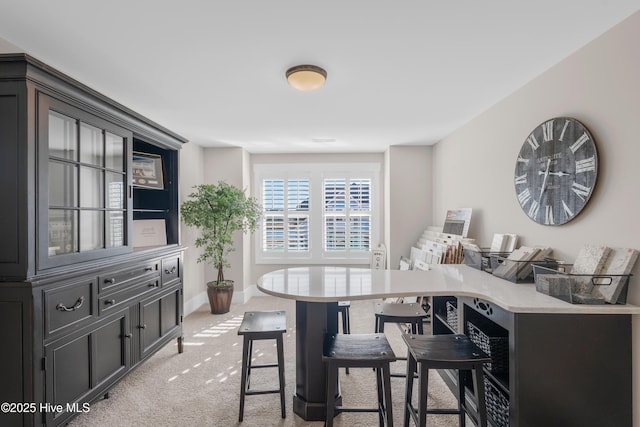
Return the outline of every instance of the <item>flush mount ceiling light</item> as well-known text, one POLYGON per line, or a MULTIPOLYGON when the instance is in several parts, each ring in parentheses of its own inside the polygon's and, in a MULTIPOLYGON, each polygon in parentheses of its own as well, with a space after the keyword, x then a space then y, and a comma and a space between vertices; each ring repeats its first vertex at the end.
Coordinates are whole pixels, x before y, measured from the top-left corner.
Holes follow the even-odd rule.
POLYGON ((322 86, 325 82, 327 75, 326 71, 318 66, 310 65, 300 65, 289 68, 286 72, 286 77, 289 84, 296 89, 301 91, 308 92, 316 90, 322 86))

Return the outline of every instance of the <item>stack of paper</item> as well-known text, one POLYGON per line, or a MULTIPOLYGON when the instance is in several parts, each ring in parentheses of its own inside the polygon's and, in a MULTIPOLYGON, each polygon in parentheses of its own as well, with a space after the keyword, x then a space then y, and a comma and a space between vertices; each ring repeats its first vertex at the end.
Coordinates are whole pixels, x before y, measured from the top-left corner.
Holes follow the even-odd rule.
POLYGON ((585 274, 592 275, 600 273, 609 254, 610 248, 603 246, 585 245, 580 250, 571 270, 571 274, 585 274))
POLYGON ((602 272, 607 258, 611 250, 607 246, 584 245, 579 252, 577 257, 570 272, 573 276, 574 281, 573 292, 578 295, 590 295, 593 291, 592 276, 602 272))
POLYGON ((625 296, 621 295, 624 288, 627 284, 628 277, 619 275, 629 275, 638 258, 639 252, 631 248, 612 248, 609 253, 601 268, 600 274, 604 276, 612 275, 608 278, 601 281, 606 284, 595 285, 591 296, 604 298, 605 301, 613 304, 626 302, 625 296))

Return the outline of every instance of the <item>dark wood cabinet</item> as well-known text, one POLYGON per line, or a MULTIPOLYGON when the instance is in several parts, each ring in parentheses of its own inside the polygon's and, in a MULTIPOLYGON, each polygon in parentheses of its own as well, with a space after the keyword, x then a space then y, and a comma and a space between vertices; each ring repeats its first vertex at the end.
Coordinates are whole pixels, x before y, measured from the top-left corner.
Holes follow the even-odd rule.
POLYGON ((63 425, 94 400, 105 395, 116 382, 172 339, 176 339, 182 352, 182 253, 178 231, 178 152, 185 139, 27 55, 0 55, 0 198, 4 202, 0 214, 0 341, 5 348, 0 354, 0 401, 35 404, 26 411, 0 414, 1 426, 63 425), (132 180, 133 152, 152 154, 161 164, 162 184, 156 188, 138 188, 132 180), (152 246, 135 245, 134 221, 159 220, 166 239, 152 246))
POLYGON ((128 334, 130 329, 129 322, 130 317, 128 310, 124 309, 85 329, 64 337, 45 346, 45 403, 52 403, 56 409, 47 410, 45 414, 46 423, 54 425, 69 418, 73 413, 83 411, 83 403, 87 403, 96 396, 92 391, 104 389, 103 385, 112 384, 126 374, 131 365, 128 334))
MULTIPOLYGON (((452 333, 471 334, 469 322, 482 331, 486 337, 505 340, 506 348, 497 361, 501 366, 485 367, 485 389, 491 426, 535 427, 540 426, 600 426, 604 425, 631 426, 632 422, 631 339, 631 315, 619 314, 591 314, 535 312, 511 312, 495 304, 478 298, 447 296, 433 296, 433 334, 452 333), (457 325, 452 326, 451 315, 447 321, 447 303, 456 305, 457 325)), ((452 372, 440 371, 441 375, 453 392, 457 393, 457 377, 452 372)), ((465 383, 467 395, 474 393, 470 377, 465 383)), ((468 404, 473 408, 473 399, 467 399, 468 404)))

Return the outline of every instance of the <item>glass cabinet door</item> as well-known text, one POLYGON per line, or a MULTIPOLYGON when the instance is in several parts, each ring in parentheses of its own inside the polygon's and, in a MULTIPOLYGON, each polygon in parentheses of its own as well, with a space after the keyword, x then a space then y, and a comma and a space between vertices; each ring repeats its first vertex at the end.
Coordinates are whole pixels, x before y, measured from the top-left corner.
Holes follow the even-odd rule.
MULTIPOLYGON (((127 247, 127 223, 128 213, 127 186, 129 181, 127 155, 131 150, 132 137, 131 133, 112 124, 47 97, 46 109, 41 109, 39 113, 47 117, 40 117, 41 128, 46 136, 47 197, 46 201, 47 213, 46 227, 48 231, 45 266, 64 264, 70 257, 94 253, 99 255, 106 250, 121 249, 127 247)), ((40 192, 44 190, 40 181, 40 192)))

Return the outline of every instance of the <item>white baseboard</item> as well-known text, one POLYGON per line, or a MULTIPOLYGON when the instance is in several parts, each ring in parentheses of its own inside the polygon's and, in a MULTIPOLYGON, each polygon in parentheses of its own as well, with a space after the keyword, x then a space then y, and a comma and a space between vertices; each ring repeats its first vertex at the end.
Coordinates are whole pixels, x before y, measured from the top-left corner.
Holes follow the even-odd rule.
POLYGON ((184 315, 185 317, 199 308, 204 304, 209 304, 207 294, 205 290, 194 297, 187 301, 184 301, 183 306, 184 315))

